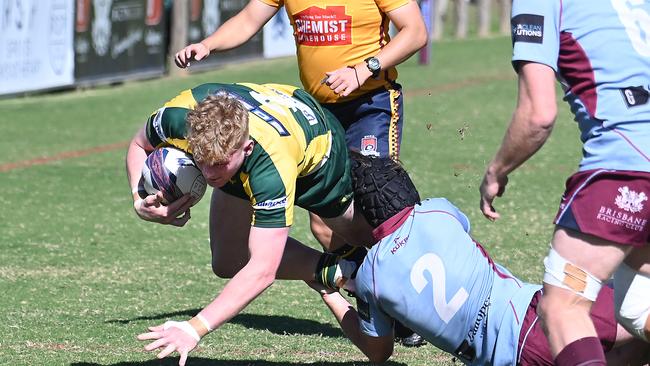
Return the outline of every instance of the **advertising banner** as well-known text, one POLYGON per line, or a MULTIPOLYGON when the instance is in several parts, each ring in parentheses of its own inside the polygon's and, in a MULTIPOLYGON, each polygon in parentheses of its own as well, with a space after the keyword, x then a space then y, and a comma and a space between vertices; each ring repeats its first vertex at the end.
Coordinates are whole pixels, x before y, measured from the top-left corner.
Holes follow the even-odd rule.
POLYGON ((269 58, 296 55, 296 48, 294 40, 293 30, 288 17, 283 7, 264 27, 263 33, 264 53, 264 57, 269 58))
MULTIPOLYGON (((238 13, 248 2, 248 0, 190 0, 188 38, 187 44, 197 43, 215 31, 224 22, 238 13)), ((212 67, 216 64, 221 64, 246 58, 261 57, 263 53, 263 43, 262 32, 259 32, 247 42, 235 49, 211 55, 206 59, 196 63, 192 63, 190 70, 195 69, 203 69, 212 67)))
POLYGON ((0 75, 0 94, 12 94, 71 85, 73 81, 74 64, 73 59, 73 32, 74 0, 0 0, 0 75))
POLYGON ((164 7, 164 0, 76 0, 75 20, 74 24, 75 76, 76 84, 101 81, 114 81, 139 77, 145 77, 163 74, 165 70, 168 20, 164 7))

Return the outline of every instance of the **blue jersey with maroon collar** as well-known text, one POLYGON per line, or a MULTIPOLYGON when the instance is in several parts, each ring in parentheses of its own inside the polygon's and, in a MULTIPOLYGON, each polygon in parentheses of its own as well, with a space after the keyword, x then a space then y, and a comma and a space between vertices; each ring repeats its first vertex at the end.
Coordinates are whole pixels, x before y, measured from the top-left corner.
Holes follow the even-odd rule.
POLYGON ((523 283, 512 276, 509 271, 493 262, 480 245, 469 236, 470 225, 467 217, 446 199, 429 199, 386 222, 376 230, 383 238, 370 249, 356 276, 356 292, 361 331, 371 336, 385 336, 391 334, 395 318, 422 336, 435 346, 456 356, 467 365, 516 365, 518 339, 524 316, 533 294, 541 287, 523 283))
POLYGON ((625 170, 650 171, 650 2, 646 0, 546 0, 542 1, 514 0, 512 11, 513 62, 530 61, 547 65, 554 69, 565 91, 565 99, 569 104, 581 131, 581 138, 584 143, 583 155, 580 170, 603 168, 625 170))

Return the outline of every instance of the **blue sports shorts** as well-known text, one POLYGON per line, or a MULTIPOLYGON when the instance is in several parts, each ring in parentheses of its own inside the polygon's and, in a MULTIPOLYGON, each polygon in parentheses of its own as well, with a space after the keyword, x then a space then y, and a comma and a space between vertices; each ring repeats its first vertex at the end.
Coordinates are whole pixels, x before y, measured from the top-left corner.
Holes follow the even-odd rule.
POLYGON ((401 85, 395 83, 390 89, 380 88, 349 101, 338 103, 323 104, 324 107, 334 114, 341 123, 346 132, 346 142, 349 149, 358 151, 365 155, 398 158, 402 135, 403 117, 403 100, 401 85))

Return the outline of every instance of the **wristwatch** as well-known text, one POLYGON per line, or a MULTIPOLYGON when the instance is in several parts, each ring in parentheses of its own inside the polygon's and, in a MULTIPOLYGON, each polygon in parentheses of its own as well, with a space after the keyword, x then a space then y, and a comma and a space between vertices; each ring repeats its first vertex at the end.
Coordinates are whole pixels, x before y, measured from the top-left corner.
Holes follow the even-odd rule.
POLYGON ((375 57, 369 57, 364 60, 368 69, 372 74, 372 78, 377 78, 381 69, 381 65, 379 60, 375 57))

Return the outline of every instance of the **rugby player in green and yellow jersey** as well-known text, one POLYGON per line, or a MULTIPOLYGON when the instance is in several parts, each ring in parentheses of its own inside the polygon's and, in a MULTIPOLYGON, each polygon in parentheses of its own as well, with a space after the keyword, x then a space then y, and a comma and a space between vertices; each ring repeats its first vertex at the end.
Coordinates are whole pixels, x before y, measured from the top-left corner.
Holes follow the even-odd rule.
POLYGON ((162 358, 177 350, 180 355, 180 365, 184 364, 189 351, 193 349, 203 335, 220 326, 238 313, 278 278, 312 281, 320 253, 288 237, 296 205, 320 216, 326 224, 350 243, 360 245, 373 242, 371 229, 359 215, 354 215, 348 153, 344 132, 339 122, 303 90, 291 86, 275 84, 230 84, 208 83, 182 92, 151 115, 145 125, 134 137, 128 149, 126 160, 128 180, 134 192, 134 208, 142 219, 180 226, 188 222, 191 203, 188 195, 166 206, 161 205, 161 195, 152 195, 142 199, 137 195, 137 186, 142 166, 148 153, 158 146, 172 145, 192 154, 208 184, 215 188, 212 193, 210 215, 210 237, 213 271, 217 276, 231 279, 216 298, 193 318, 185 322, 171 321, 159 326, 149 328, 150 332, 141 334, 138 338, 156 340, 146 346, 147 350, 162 349, 158 356, 162 358))

